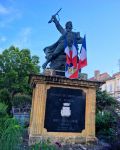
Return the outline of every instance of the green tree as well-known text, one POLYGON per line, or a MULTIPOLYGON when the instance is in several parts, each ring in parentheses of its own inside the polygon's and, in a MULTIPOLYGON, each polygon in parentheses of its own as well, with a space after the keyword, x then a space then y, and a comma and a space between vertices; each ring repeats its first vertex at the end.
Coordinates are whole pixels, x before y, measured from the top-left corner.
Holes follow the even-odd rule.
POLYGON ((12 97, 14 94, 20 92, 18 93, 30 94, 31 91, 28 83, 29 75, 30 74, 37 74, 40 72, 40 68, 38 64, 39 64, 39 58, 36 56, 31 56, 30 50, 26 49, 19 50, 19 48, 12 46, 9 48, 4 50, 0 56, 0 89, 6 88, 11 94, 12 97))
POLYGON ((106 91, 102 91, 98 90, 97 93, 96 102, 97 102, 96 119, 96 132, 98 137, 109 141, 113 141, 117 139, 119 135, 118 130, 118 122, 120 118, 119 117, 117 113, 116 114, 116 109, 120 109, 119 106, 119 102, 117 102, 115 98, 109 95, 106 91))
POLYGON ((98 90, 97 93, 97 111, 101 111, 109 107, 110 108, 115 108, 119 107, 118 104, 119 104, 114 97, 110 96, 106 91, 102 91, 98 90))
POLYGON ((8 107, 7 106, 7 111, 10 115, 10 111, 12 107, 11 100, 11 96, 8 90, 4 88, 5 89, 1 89, 0 92, 0 102, 1 102, 7 105, 8 107))
POLYGON ((9 104, 10 96, 10 94, 8 90, 6 89, 1 89, 0 92, 0 102, 2 102, 6 104, 7 106, 9 104))

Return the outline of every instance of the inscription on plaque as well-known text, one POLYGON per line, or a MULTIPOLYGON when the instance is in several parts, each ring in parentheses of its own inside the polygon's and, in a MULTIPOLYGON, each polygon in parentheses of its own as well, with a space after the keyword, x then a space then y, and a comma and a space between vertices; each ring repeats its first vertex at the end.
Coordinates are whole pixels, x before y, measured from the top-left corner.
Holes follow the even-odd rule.
POLYGON ((51 88, 47 90, 46 108, 45 115, 44 128, 46 128, 48 132, 81 132, 84 128, 85 130, 85 109, 86 99, 86 95, 83 91, 83 90, 78 89, 74 89, 57 87, 51 87, 51 88))

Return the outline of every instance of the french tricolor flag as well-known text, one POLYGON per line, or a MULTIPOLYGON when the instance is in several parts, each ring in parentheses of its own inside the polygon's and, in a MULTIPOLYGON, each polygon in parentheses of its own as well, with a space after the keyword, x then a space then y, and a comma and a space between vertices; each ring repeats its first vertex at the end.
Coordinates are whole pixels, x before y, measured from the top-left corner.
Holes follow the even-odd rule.
POLYGON ((78 70, 77 55, 77 50, 75 46, 73 44, 71 48, 67 46, 65 49, 66 56, 66 60, 65 75, 66 77, 71 79, 78 78, 78 70))
POLYGON ((81 48, 80 53, 80 58, 78 58, 78 52, 76 46, 73 44, 71 48, 67 46, 65 49, 66 56, 66 60, 65 75, 66 77, 72 79, 78 78, 78 76, 79 70, 87 65, 87 59, 86 44, 86 38, 84 35, 84 37, 81 48))
POLYGON ((81 48, 79 61, 78 68, 79 69, 83 68, 83 67, 87 66, 87 57, 86 44, 86 36, 84 36, 84 37, 81 48))

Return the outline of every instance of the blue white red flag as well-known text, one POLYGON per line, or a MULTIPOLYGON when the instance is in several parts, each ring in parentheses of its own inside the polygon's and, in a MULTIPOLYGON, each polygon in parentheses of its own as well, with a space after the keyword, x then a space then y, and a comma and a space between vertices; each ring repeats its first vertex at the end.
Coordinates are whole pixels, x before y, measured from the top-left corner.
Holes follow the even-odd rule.
POLYGON ((78 76, 79 70, 87 65, 87 59, 86 44, 86 38, 84 35, 84 37, 81 48, 80 54, 80 58, 78 58, 78 54, 77 49, 75 45, 71 45, 73 46, 70 48, 67 46, 65 49, 66 56, 66 60, 65 75, 66 77, 72 79, 78 78, 78 76))
POLYGON ((87 66, 87 57, 86 44, 86 37, 84 35, 84 37, 81 48, 79 61, 78 68, 79 69, 83 68, 83 67, 87 66))
POLYGON ((78 78, 78 70, 77 55, 77 50, 75 46, 73 44, 71 48, 68 47, 68 45, 65 49, 66 57, 66 62, 65 75, 66 77, 71 79, 78 78))

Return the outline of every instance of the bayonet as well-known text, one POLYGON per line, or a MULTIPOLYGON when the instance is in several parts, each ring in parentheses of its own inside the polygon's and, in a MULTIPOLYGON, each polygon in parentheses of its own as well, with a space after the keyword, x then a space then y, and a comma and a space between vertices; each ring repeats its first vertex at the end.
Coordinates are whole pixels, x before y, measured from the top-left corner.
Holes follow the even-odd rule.
MULTIPOLYGON (((61 10, 63 8, 61 8, 52 16, 57 16, 61 10)), ((53 21, 53 18, 52 18, 47 22, 50 23, 53 21)))

